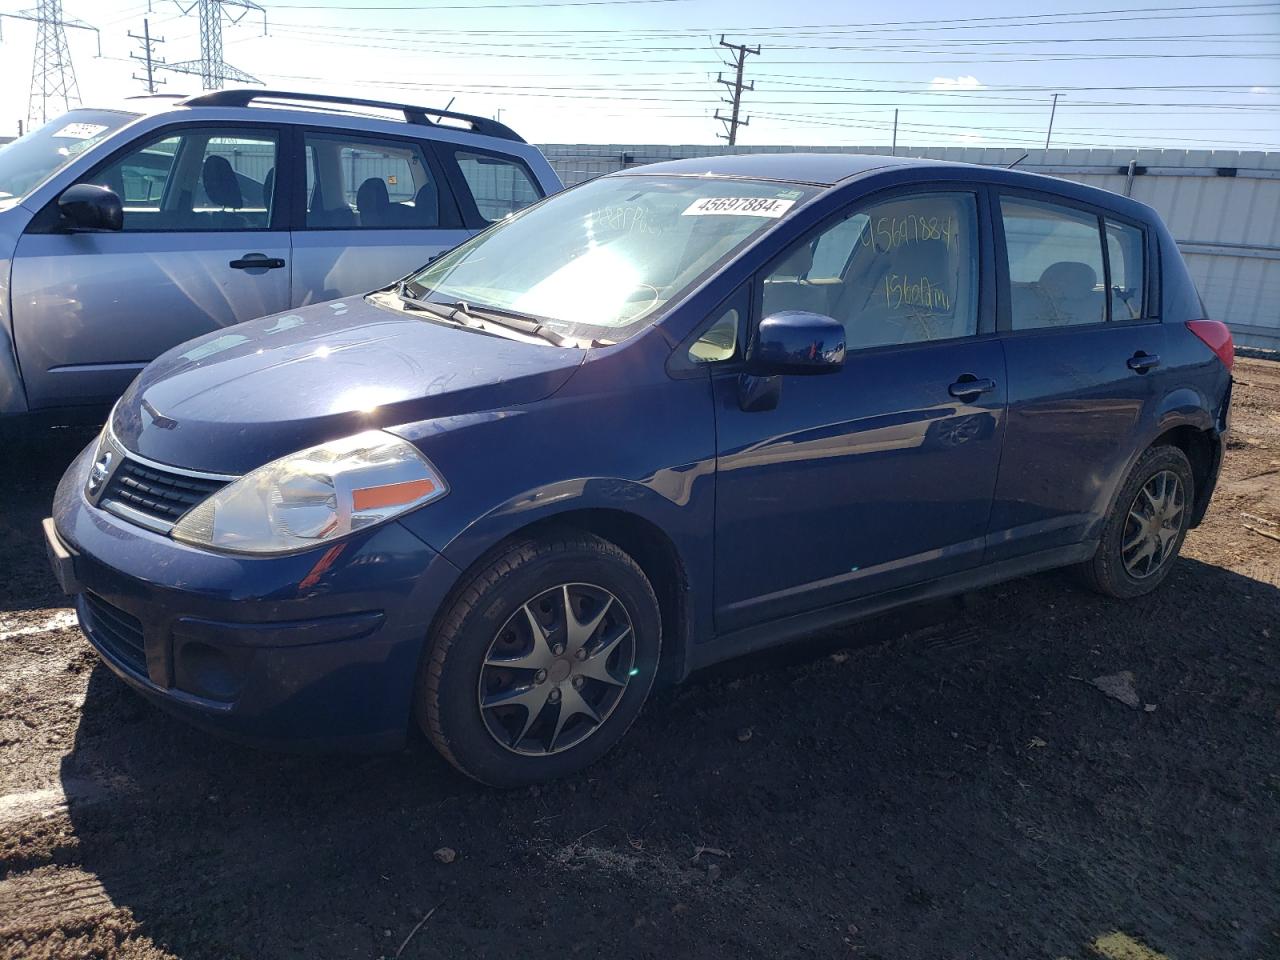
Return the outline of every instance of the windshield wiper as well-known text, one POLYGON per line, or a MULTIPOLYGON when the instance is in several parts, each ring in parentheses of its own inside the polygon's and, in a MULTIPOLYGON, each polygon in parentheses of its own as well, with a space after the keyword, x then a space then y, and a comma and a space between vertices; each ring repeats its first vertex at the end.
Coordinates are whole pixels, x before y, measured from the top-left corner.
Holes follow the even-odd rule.
POLYGON ((401 281, 396 288, 397 295, 403 303, 459 325, 484 332, 491 332, 489 327, 496 326, 543 339, 557 346, 581 348, 585 341, 563 335, 549 328, 531 315, 503 308, 484 306, 477 306, 461 300, 448 304, 435 303, 414 297, 407 292, 407 282, 401 281))
POLYGON ((539 337, 558 346, 581 347, 584 341, 578 338, 569 337, 551 329, 532 315, 513 310, 485 305, 477 306, 460 300, 453 308, 468 316, 474 316, 473 311, 478 312, 482 321, 490 322, 526 334, 539 337))

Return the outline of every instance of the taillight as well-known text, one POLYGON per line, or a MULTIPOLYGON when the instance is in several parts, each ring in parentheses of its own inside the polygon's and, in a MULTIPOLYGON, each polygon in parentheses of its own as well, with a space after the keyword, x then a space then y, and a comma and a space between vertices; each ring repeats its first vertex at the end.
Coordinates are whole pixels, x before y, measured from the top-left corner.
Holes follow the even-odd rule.
POLYGON ((1229 372, 1233 368, 1234 360, 1234 347, 1232 337, 1229 329, 1223 322, 1211 320, 1193 320, 1186 323, 1187 328, 1210 348, 1229 372))

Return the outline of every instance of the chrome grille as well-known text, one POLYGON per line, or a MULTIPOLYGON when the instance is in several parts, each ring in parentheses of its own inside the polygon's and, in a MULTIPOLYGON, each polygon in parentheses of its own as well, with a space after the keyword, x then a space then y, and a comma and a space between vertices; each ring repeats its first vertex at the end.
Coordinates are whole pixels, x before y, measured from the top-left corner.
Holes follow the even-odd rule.
POLYGON ((138 519, 133 514, 141 514, 163 524, 166 528, 176 522, 190 509, 224 486, 228 481, 218 478, 194 476, 187 473, 168 470, 159 465, 143 464, 126 454, 112 475, 99 501, 101 507, 110 510, 115 506, 124 507, 119 512, 131 519, 138 519))

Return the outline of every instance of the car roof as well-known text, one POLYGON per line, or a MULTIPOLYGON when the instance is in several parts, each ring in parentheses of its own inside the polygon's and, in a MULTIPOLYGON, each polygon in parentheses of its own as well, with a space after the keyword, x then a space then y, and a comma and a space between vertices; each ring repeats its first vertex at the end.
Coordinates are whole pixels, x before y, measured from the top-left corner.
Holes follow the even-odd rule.
POLYGON ((871 173, 920 171, 922 178, 944 174, 947 180, 971 179, 976 182, 1039 191, 1103 207, 1141 219, 1150 219, 1155 215, 1147 205, 1104 189, 1056 177, 1026 171, 958 162, 868 154, 840 153, 775 153, 708 156, 653 163, 617 172, 609 176, 664 175, 699 176, 769 180, 828 187, 871 173))
POLYGON ((661 175, 698 175, 786 181, 829 186, 856 175, 887 166, 938 165, 936 161, 864 154, 820 153, 763 153, 710 156, 659 162, 622 172, 661 175))

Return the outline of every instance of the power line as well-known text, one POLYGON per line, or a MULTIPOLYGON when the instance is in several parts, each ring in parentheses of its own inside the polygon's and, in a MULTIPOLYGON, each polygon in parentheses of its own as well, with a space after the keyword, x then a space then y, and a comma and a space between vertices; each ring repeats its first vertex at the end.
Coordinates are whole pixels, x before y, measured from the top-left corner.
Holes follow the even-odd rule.
POLYGON ((722 33, 719 43, 720 46, 733 51, 735 74, 735 79, 731 81, 725 80, 717 73, 717 82, 729 88, 732 93, 732 99, 723 101, 731 105, 731 113, 729 117, 721 117, 718 107, 713 118, 725 123, 727 133, 716 135, 728 141, 729 146, 736 146, 738 127, 749 125, 749 119, 740 119, 740 112, 743 91, 754 91, 754 83, 744 84, 743 78, 746 58, 749 55, 759 55, 762 49, 758 46, 752 47, 727 43, 722 33))
MULTIPOLYGON (((876 33, 895 27, 935 30, 1055 26, 1083 23, 1126 22, 1214 17, 1265 16, 1279 4, 1273 0, 1262 2, 1229 3, 1219 5, 1214 13, 1206 13, 1204 4, 1151 7, 1107 8, 1098 10, 940 19, 936 18, 858 23, 838 22, 744 26, 733 28, 736 33, 763 33, 767 31, 780 31, 787 35, 800 31, 876 33), (1111 14, 1148 13, 1152 16, 1115 17, 1111 14), (1176 11, 1200 11, 1194 14, 1179 15, 1176 11)), ((610 6, 631 3, 678 2, 682 0, 567 0, 563 2, 495 3, 442 5, 435 3, 408 4, 399 6, 333 5, 273 3, 273 9, 293 9, 342 12, 346 11, 463 10, 559 6, 610 6)), ((429 27, 405 32, 497 34, 612 33, 629 33, 661 35, 687 34, 702 35, 718 32, 718 27, 697 27, 638 29, 617 28, 471 29, 429 27)))
POLYGON ((145 63, 146 78, 133 74, 132 79, 144 82, 149 94, 155 94, 157 84, 162 85, 167 81, 161 80, 156 80, 154 76, 154 69, 166 63, 163 58, 155 58, 154 53, 155 44, 164 43, 164 38, 151 38, 149 27, 149 20, 144 17, 144 27, 143 36, 138 36, 129 30, 128 37, 141 43, 143 51, 141 55, 131 53, 130 58, 145 63))

